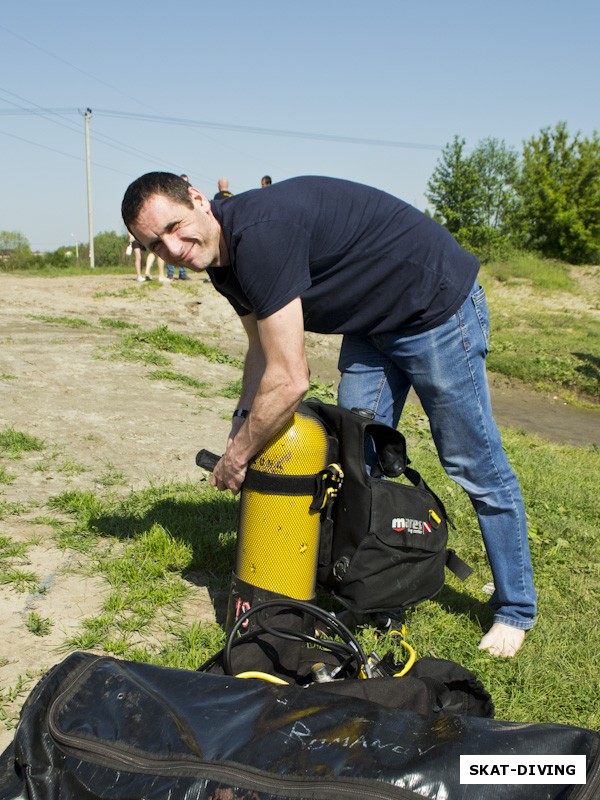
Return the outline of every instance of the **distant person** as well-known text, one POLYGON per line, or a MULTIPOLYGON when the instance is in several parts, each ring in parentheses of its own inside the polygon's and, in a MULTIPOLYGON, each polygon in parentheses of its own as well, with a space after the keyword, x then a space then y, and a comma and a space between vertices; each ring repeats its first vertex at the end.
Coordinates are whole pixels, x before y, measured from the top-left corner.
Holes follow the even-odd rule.
POLYGON ((262 177, 261 182, 261 187, 264 187, 272 185, 272 180, 270 176, 266 175, 262 177))
POLYGON ((229 182, 227 177, 223 177, 218 180, 218 192, 214 196, 213 200, 219 200, 228 198, 234 196, 229 190, 229 182))
POLYGON ((129 233, 129 245, 128 250, 130 249, 134 256, 134 263, 138 282, 145 282, 151 280, 151 268, 156 258, 158 268, 159 280, 162 283, 167 282, 164 272, 165 263, 163 259, 150 252, 147 255, 144 274, 142 274, 142 253, 146 252, 146 248, 142 243, 137 240, 129 233))

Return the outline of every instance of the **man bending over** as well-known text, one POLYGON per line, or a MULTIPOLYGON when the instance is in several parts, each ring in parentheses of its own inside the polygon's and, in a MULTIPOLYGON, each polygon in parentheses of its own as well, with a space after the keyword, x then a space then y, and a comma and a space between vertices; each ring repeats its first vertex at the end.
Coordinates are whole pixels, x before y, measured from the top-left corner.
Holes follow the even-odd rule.
POLYGON ((536 601, 524 507, 518 480, 509 464, 492 413, 485 366, 489 337, 489 319, 484 293, 477 280, 479 264, 443 227, 400 199, 369 186, 323 177, 299 177, 273 184, 267 193, 257 189, 213 202, 174 174, 155 172, 144 175, 129 186, 122 203, 123 220, 135 238, 168 263, 207 272, 216 289, 228 299, 240 317, 248 338, 242 389, 224 453, 210 477, 215 488, 239 492, 249 461, 289 420, 309 387, 309 370, 304 348, 304 330, 341 335, 339 405, 371 409, 377 420, 396 428, 411 385, 415 390, 428 417, 439 458, 448 475, 466 490, 477 514, 496 589, 490 599, 495 621, 478 646, 494 655, 513 656, 521 646, 525 632, 534 624, 536 601))

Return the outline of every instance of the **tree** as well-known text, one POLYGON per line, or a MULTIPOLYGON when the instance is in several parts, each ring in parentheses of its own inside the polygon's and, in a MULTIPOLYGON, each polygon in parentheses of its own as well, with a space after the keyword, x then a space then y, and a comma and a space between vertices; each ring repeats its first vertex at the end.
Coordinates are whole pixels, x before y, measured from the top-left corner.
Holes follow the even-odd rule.
POLYGON ((127 244, 128 237, 124 235, 120 235, 113 231, 100 233, 94 237, 94 247, 95 265, 99 267, 108 266, 116 266, 124 262, 124 255, 127 244))
POLYGON ((0 231, 0 267, 5 271, 10 272, 21 269, 26 269, 30 264, 32 259, 32 255, 29 243, 26 237, 21 233, 17 231, 0 231))
POLYGON ((517 185, 519 173, 519 156, 515 150, 506 146, 504 142, 494 138, 488 138, 481 141, 470 157, 471 164, 478 178, 476 193, 476 219, 474 245, 484 256, 489 257, 509 243, 512 224, 517 206, 517 185))
POLYGON ((491 138, 482 140, 470 155, 464 155, 465 141, 455 136, 453 142, 445 147, 441 158, 428 184, 429 192, 427 196, 435 208, 434 218, 441 222, 463 245, 472 249, 484 258, 488 258, 509 242, 510 225, 516 204, 516 183, 518 175, 518 154, 501 141, 491 138))
POLYGON ((525 142, 521 177, 519 185, 520 205, 518 220, 525 246, 529 249, 537 250, 547 257, 560 259, 573 263, 596 263, 600 258, 600 141, 596 132, 591 139, 583 138, 578 132, 571 140, 566 123, 560 122, 552 129, 543 129, 538 137, 525 142))
POLYGON ((471 231, 476 221, 475 193, 477 188, 477 175, 471 162, 464 154, 465 140, 455 136, 452 142, 444 147, 441 158, 436 166, 432 176, 428 183, 426 196, 433 205, 436 213, 434 218, 439 218, 447 229, 462 243, 469 240, 471 231))
POLYGON ((0 231, 0 252, 4 252, 18 250, 23 250, 30 251, 30 246, 26 237, 21 233, 17 231, 0 231))

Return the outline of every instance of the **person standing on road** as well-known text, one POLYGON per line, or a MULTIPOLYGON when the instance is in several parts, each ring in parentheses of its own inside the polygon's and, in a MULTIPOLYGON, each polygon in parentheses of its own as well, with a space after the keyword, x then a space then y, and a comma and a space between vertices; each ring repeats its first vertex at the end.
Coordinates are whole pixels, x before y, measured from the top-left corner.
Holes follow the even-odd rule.
POLYGON ((513 656, 523 644, 525 631, 534 625, 536 600, 523 499, 515 473, 509 465, 492 412, 485 367, 490 325, 484 292, 477 280, 479 264, 444 228, 407 203, 375 188, 333 178, 299 177, 277 183, 267 192, 252 190, 213 204, 200 192, 174 175, 154 172, 140 177, 127 188, 121 208, 126 228, 150 250, 170 262, 205 271, 238 313, 249 339, 242 388, 224 454, 211 474, 212 485, 238 493, 250 460, 289 420, 309 387, 309 370, 304 349, 304 331, 341 334, 339 405, 371 409, 376 419, 396 428, 411 385, 416 392, 427 415, 439 457, 448 475, 466 490, 477 513, 496 588, 490 600, 495 622, 478 646, 499 656, 513 656))
POLYGON ((155 260, 157 261, 159 280, 162 284, 167 281, 164 274, 164 268, 165 264, 164 260, 152 253, 148 253, 146 258, 145 271, 142 275, 142 254, 147 251, 144 245, 129 234, 129 244, 127 250, 133 252, 135 269, 138 282, 151 281, 151 269, 155 260))

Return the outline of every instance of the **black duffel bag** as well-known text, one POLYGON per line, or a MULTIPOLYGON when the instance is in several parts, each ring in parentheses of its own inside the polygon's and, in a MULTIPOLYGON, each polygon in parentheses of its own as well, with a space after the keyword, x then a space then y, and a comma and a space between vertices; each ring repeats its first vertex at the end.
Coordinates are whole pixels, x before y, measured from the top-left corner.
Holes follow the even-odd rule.
POLYGON ((335 695, 318 686, 277 686, 262 680, 220 676, 76 653, 49 671, 27 698, 13 743, 0 760, 0 800, 141 800, 175 799, 198 800, 343 800, 350 798, 385 800, 474 800, 485 795, 498 800, 592 800, 600 790, 600 735, 582 728, 550 724, 521 724, 464 716, 431 716, 385 708, 376 702, 335 695), (482 759, 497 755, 584 755, 587 760, 587 784, 570 786, 563 779, 544 785, 496 784, 492 787, 460 783, 459 766, 462 754, 481 755, 482 759))

